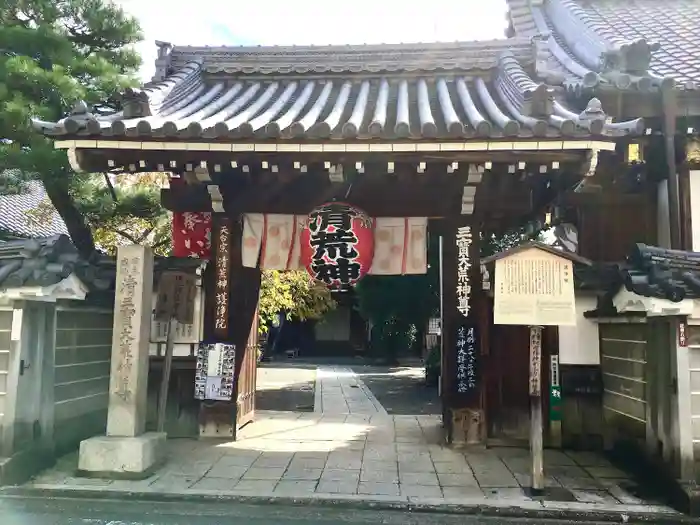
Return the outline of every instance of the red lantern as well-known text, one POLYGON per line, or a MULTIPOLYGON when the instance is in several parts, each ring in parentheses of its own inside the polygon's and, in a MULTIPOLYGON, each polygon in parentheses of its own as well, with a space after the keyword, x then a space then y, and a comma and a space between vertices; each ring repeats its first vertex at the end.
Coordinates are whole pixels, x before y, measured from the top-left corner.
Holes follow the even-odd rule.
POLYGON ((346 203, 332 202, 317 207, 309 214, 308 226, 301 232, 301 260, 311 276, 333 288, 346 288, 355 284, 369 271, 374 256, 374 220, 363 211, 346 203))

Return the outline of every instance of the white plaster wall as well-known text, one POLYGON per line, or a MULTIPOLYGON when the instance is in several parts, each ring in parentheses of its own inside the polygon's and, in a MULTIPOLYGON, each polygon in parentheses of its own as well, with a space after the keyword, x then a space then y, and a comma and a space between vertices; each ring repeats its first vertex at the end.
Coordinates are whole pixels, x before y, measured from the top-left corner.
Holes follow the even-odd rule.
POLYGON ((559 348, 560 364, 591 365, 600 365, 600 349, 598 325, 585 318, 583 314, 596 308, 596 298, 593 296, 577 295, 576 300, 576 326, 559 326, 559 348))
POLYGON ((693 251, 700 251, 700 170, 689 171, 691 216, 692 230, 692 247, 693 251))
POLYGON ((668 191, 668 181, 664 180, 659 183, 657 190, 657 245, 661 247, 670 249, 671 245, 670 230, 670 217, 668 191))

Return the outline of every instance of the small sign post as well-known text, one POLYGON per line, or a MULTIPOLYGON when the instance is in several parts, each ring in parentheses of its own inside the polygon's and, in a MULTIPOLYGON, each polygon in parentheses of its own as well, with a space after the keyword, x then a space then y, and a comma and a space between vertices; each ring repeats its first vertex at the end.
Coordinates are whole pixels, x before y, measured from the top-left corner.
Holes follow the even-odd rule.
POLYGON ((196 276, 182 272, 166 272, 160 278, 156 303, 155 316, 156 321, 168 323, 165 351, 158 402, 157 421, 157 432, 164 432, 168 390, 172 366, 174 341, 176 324, 192 324, 194 320, 194 305, 196 289, 196 276))
POLYGON ((550 392, 549 403, 550 411, 549 415, 550 427, 550 437, 552 441, 552 446, 561 447, 561 441, 562 437, 561 430, 561 413, 562 403, 560 379, 559 368, 559 355, 552 355, 550 358, 550 392))
MULTIPOLYGON (((571 253, 564 252, 540 243, 530 242, 482 260, 482 264, 495 263, 494 312, 494 324, 529 326, 529 342, 529 389, 531 413, 530 441, 532 465, 531 490, 533 494, 540 494, 544 489, 542 386, 541 382, 542 360, 542 326, 576 326, 576 310, 574 290, 573 262, 590 265, 590 261, 571 253)), ((557 385, 551 384, 550 399, 559 391, 557 359, 556 375, 552 366, 552 379, 557 381, 557 385)))

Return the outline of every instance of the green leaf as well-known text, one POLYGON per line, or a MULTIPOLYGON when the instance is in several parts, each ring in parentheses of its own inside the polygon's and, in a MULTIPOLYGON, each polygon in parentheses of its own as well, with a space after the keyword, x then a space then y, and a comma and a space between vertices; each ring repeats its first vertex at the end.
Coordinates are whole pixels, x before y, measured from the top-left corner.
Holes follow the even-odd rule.
MULTIPOLYGON (((84 100, 89 104, 100 104, 113 99, 125 86, 135 84, 140 60, 132 48, 141 38, 138 22, 113 3, 102 0, 4 0, 0 5, 0 174, 9 170, 14 178, 42 180, 54 206, 62 216, 75 243, 82 252, 89 253, 93 248, 92 230, 96 233, 109 221, 116 223, 136 219, 160 225, 167 214, 164 210, 156 210, 157 188, 124 192, 122 201, 108 203, 106 185, 100 185, 101 175, 74 174, 70 168, 64 151, 55 151, 50 141, 39 135, 31 128, 30 117, 54 121, 66 116, 76 102, 84 100)), ((0 192, 18 191, 19 187, 6 177, 6 181, 0 180, 0 192)))

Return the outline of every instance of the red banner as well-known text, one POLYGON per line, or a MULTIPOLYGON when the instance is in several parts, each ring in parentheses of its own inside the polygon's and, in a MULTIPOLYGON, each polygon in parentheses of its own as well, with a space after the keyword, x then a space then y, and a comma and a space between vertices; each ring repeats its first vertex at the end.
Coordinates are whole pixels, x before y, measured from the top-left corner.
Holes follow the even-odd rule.
POLYGON ((184 212, 182 213, 173 213, 173 255, 177 257, 190 257, 195 258, 210 259, 211 251, 211 241, 212 219, 210 212, 184 212))

